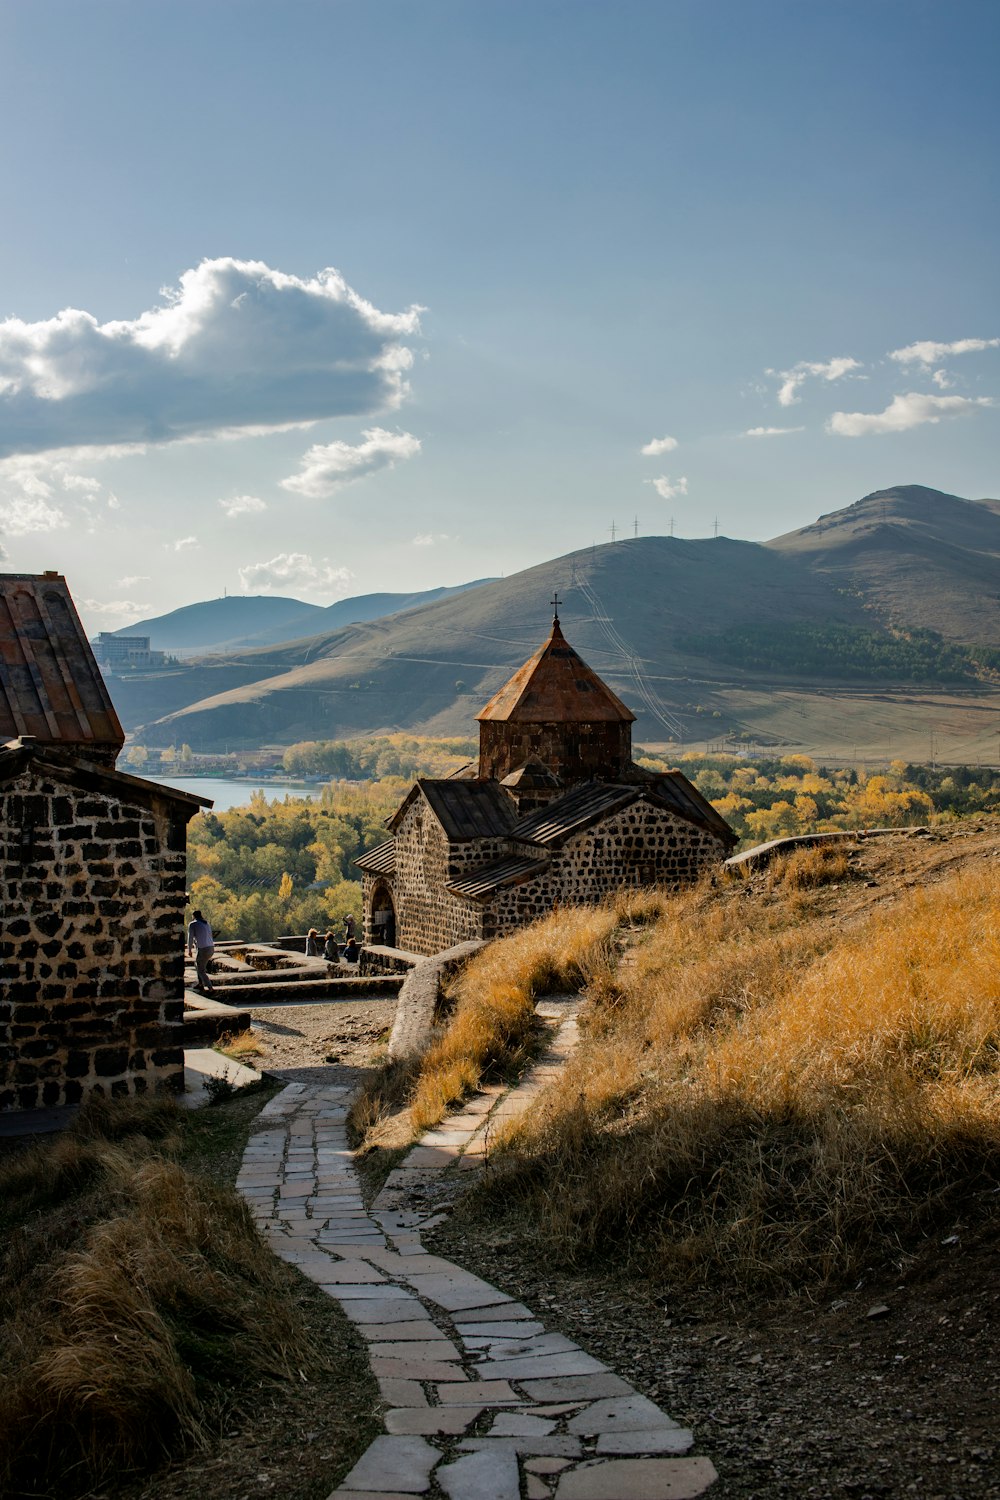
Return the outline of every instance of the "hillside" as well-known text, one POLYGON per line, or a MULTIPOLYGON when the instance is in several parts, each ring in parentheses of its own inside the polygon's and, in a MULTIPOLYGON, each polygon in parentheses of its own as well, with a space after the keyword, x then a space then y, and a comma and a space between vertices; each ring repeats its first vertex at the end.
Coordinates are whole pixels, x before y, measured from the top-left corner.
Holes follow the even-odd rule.
POLYGON ((325 606, 274 596, 233 596, 192 604, 112 632, 117 635, 149 635, 152 648, 183 657, 215 653, 243 652, 261 646, 305 638, 332 631, 350 623, 366 621, 409 609, 477 586, 482 579, 465 584, 410 593, 375 593, 347 598, 325 606))
POLYGON ((833 754, 855 744, 926 759, 928 723, 961 744, 968 759, 988 752, 998 693, 965 648, 1000 646, 1000 507, 995 501, 971 502, 918 486, 884 490, 767 545, 727 539, 638 538, 586 549, 406 612, 223 658, 206 657, 168 678, 121 684, 117 707, 127 725, 152 743, 186 742, 204 749, 355 735, 397 726, 432 733, 468 732, 478 708, 547 633, 553 591, 559 591, 564 629, 576 648, 638 714, 638 740, 718 740, 727 729, 833 754), (898 629, 936 631, 942 638, 899 639, 898 629))

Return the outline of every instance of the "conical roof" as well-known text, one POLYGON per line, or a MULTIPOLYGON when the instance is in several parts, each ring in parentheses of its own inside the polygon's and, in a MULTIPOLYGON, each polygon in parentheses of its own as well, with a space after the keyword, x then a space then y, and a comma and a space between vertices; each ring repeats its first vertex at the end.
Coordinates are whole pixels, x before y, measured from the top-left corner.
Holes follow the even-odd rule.
POLYGON ((636 717, 584 661, 565 639, 556 616, 549 638, 492 698, 477 716, 478 721, 500 721, 539 724, 577 722, 632 722, 636 717))

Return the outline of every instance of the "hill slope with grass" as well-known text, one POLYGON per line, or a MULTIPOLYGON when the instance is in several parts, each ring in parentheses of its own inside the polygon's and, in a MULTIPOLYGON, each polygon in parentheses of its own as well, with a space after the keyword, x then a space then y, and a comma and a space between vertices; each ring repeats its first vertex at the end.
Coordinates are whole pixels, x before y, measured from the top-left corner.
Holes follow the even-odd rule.
MULTIPOLYGON (((477 710, 548 633, 552 592, 559 591, 564 630, 577 649, 637 713, 639 740, 719 738, 729 730, 813 747, 809 734, 824 721, 831 694, 846 700, 830 718, 834 728, 854 717, 854 741, 884 744, 885 720, 896 737, 919 727, 921 716, 905 706, 914 694, 958 698, 957 732, 973 738, 984 698, 993 710, 1000 629, 1000 516, 995 502, 972 502, 916 487, 903 487, 874 496, 768 546, 728 539, 637 538, 582 550, 405 613, 228 658, 204 658, 169 678, 116 685, 119 712, 150 744, 184 742, 205 749, 341 737, 404 726, 425 733, 467 733, 477 710), (893 711, 871 714, 867 701, 874 691, 893 694, 893 711), (792 696, 786 719, 774 723, 775 693, 792 696)), ((895 752, 917 758, 916 748, 897 743, 895 752)))

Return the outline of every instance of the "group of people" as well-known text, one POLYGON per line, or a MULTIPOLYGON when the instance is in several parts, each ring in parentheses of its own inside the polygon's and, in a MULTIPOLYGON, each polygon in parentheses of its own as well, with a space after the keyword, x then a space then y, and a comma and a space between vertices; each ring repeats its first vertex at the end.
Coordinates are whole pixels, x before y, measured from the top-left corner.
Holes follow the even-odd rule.
MULTIPOLYGON (((195 957, 197 978, 194 988, 210 994, 215 988, 210 976, 209 966, 214 956, 214 938, 211 927, 200 910, 195 910, 187 931, 187 956, 195 957)), ((345 918, 345 943, 340 947, 332 929, 328 931, 322 943, 317 929, 310 929, 306 939, 306 957, 321 957, 329 962, 357 963, 361 951, 355 936, 355 921, 352 915, 345 918)))
POLYGON ((329 929, 322 941, 317 929, 311 928, 306 937, 305 953, 307 957, 322 958, 328 962, 345 961, 349 963, 356 963, 360 956, 360 947, 356 941, 354 917, 348 916, 345 920, 345 940, 341 948, 333 931, 329 929))

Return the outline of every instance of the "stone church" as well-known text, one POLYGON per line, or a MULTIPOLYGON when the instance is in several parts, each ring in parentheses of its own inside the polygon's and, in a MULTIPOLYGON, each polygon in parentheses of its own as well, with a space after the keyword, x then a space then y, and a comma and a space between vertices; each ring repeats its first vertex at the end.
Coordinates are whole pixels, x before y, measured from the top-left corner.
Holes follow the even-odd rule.
POLYGON ((558 904, 593 904, 624 887, 684 884, 726 857, 737 841, 730 827, 679 771, 652 774, 632 761, 631 727, 635 717, 565 640, 556 614, 549 638, 480 712, 479 770, 449 779, 419 779, 388 824, 392 836, 356 862, 362 871, 366 942, 428 955, 470 939, 489 939, 545 914, 558 904))

